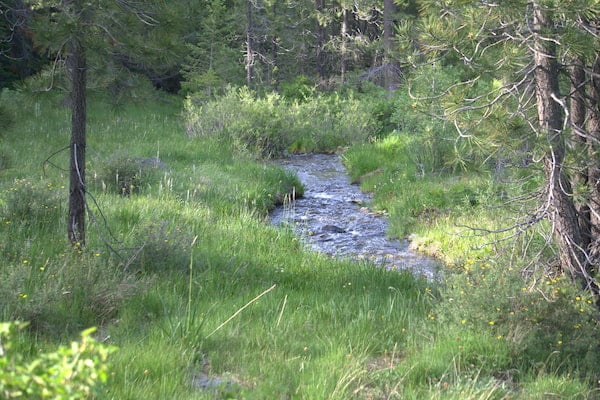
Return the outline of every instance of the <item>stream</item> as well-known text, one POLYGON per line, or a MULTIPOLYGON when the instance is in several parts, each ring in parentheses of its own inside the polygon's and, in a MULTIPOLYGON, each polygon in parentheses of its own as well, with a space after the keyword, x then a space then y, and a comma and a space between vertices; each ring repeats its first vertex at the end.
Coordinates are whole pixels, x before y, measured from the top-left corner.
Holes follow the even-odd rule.
POLYGON ((351 184, 339 155, 309 154, 305 155, 295 155, 277 161, 278 165, 295 172, 305 187, 304 196, 293 200, 275 209, 271 214, 271 222, 276 225, 287 224, 293 225, 298 235, 311 249, 333 256, 358 260, 367 260, 387 269, 408 270, 414 274, 429 279, 435 279, 438 263, 430 258, 416 253, 409 249, 409 241, 391 239, 386 236, 388 225, 386 218, 371 211, 368 207, 370 196, 360 191, 359 186, 351 184))

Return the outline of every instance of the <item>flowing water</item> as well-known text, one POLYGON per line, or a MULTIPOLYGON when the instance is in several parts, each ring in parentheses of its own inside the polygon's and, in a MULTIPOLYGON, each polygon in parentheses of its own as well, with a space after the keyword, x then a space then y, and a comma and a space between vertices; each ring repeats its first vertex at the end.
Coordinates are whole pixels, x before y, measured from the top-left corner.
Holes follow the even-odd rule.
POLYGON ((309 154, 307 155, 295 155, 278 161, 279 165, 296 173, 305 187, 304 196, 292 200, 271 212, 271 222, 277 225, 284 224, 293 225, 297 233, 313 250, 334 256, 359 260, 368 260, 380 266, 390 269, 406 270, 433 280, 438 266, 435 260, 418 254, 409 249, 408 240, 390 240, 386 235, 388 224, 386 218, 371 211, 368 207, 370 200, 369 195, 362 193, 357 185, 351 184, 339 155, 309 154))

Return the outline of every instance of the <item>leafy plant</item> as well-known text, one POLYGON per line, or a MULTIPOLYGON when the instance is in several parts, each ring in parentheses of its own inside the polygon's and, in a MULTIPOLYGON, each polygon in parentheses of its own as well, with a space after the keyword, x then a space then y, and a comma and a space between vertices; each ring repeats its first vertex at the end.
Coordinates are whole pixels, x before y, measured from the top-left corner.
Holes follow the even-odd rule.
POLYGON ((29 360, 16 348, 15 343, 18 330, 23 329, 27 323, 13 322, 9 323, 3 322, 0 326, 0 395, 5 399, 45 399, 76 400, 84 398, 92 398, 101 394, 101 387, 109 380, 109 367, 108 358, 110 354, 116 351, 115 347, 105 345, 95 340, 92 335, 96 328, 92 328, 82 331, 80 340, 72 342, 70 346, 59 346, 57 350, 36 355, 33 359, 29 360))
MULTIPOLYGON (((4 130, 7 130, 11 128, 14 124, 14 119, 11 113, 9 112, 5 106, 1 105, 0 106, 0 126, 3 126, 4 130)), ((3 131, 0 135, 4 135, 3 131)))
POLYGON ((247 152, 258 157, 278 157, 289 149, 311 151, 334 151, 340 146, 367 141, 376 133, 374 111, 370 103, 355 98, 352 93, 343 95, 337 93, 307 97, 302 101, 289 102, 275 92, 261 97, 246 88, 230 88, 225 95, 207 103, 203 103, 194 96, 188 98, 185 105, 188 135, 192 137, 215 136, 231 142, 238 151, 247 152))
POLYGON ((182 271, 186 269, 189 265, 189 261, 191 248, 190 247, 194 240, 190 234, 179 227, 171 228, 165 220, 162 224, 153 224, 143 227, 140 232, 143 237, 137 238, 141 243, 135 252, 128 267, 131 271, 161 272, 177 270, 182 271))

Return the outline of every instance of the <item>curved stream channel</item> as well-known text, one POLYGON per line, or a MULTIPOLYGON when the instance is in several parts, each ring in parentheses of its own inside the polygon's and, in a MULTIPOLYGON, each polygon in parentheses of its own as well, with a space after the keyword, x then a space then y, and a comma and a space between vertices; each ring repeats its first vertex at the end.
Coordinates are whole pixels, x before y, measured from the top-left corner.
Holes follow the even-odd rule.
POLYGON ((370 199, 369 195, 361 192, 358 186, 350 183, 339 155, 309 154, 307 155, 295 155, 277 162, 281 166, 296 173, 305 187, 304 196, 275 209, 271 214, 271 223, 278 225, 285 223, 292 224, 298 234, 313 250, 334 256, 359 260, 367 260, 389 269, 406 270, 430 279, 435 279, 437 264, 435 260, 418 254, 409 249, 408 240, 390 240, 386 235, 388 224, 386 218, 374 213, 367 208, 370 199))

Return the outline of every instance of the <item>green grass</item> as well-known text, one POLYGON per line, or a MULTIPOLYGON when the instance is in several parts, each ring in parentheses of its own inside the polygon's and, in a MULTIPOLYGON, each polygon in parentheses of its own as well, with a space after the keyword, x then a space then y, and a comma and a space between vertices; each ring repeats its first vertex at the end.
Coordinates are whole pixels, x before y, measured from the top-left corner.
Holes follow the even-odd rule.
POLYGON ((539 184, 539 177, 532 176, 524 180, 520 171, 499 181, 482 167, 452 173, 445 169, 422 170, 419 161, 426 157, 416 145, 418 134, 399 132, 379 141, 350 148, 343 156, 352 178, 365 190, 373 193, 372 206, 386 212, 390 219, 390 236, 409 237, 412 247, 445 261, 444 283, 433 296, 438 300, 430 312, 419 340, 408 346, 407 357, 381 385, 392 388, 399 398, 595 398, 600 371, 596 357, 600 333, 593 301, 560 272, 548 268, 555 256, 547 238, 552 235, 546 222, 518 235, 506 228, 519 223, 518 218, 527 207, 528 203, 506 202, 539 184))
MULTIPOLYGON (((86 249, 72 249, 66 240, 67 154, 69 116, 59 97, 50 93, 28 101, 17 96, 11 103, 4 92, 2 101, 17 121, 4 135, 0 151, 7 164, 0 172, 0 310, 3 320, 30 320, 30 327, 14 340, 28 357, 69 342, 87 327, 98 326, 97 338, 119 349, 109 357, 111 376, 100 397, 108 399, 193 399, 234 398, 257 399, 478 399, 595 398, 598 373, 597 345, 599 338, 593 305, 562 277, 529 273, 526 256, 509 259, 507 247, 484 245, 499 238, 475 234, 465 227, 484 224, 488 228, 502 227, 511 214, 507 210, 490 212, 511 188, 492 182, 482 171, 465 171, 454 176, 447 171, 423 171, 412 140, 395 136, 351 148, 344 156, 353 178, 374 195, 373 206, 389 213, 392 237, 411 234, 413 244, 447 262, 444 285, 358 263, 342 262, 306 251, 290 230, 273 228, 265 215, 293 189, 302 190, 295 177, 245 154, 233 153, 231 144, 206 137, 188 138, 181 119, 181 99, 156 95, 152 101, 113 106, 98 94, 89 101, 88 179, 91 213, 86 249), (128 159, 159 157, 167 167, 149 170, 129 169, 128 159), (125 173, 135 177, 136 190, 124 196, 112 183, 125 173), (226 383, 203 391, 192 384, 201 380, 220 380, 226 383), (522 276, 535 277, 542 285, 533 285, 522 276), (22 109, 31 110, 26 119, 18 116, 22 109)), ((540 251, 545 233, 544 227, 523 240, 522 249, 540 251)))
POLYGON ((300 183, 290 174, 230 151, 226 143, 187 137, 179 120, 179 100, 166 98, 151 104, 131 104, 115 110, 97 96, 90 100, 88 171, 92 217, 89 225, 87 248, 73 252, 66 241, 66 153, 58 152, 45 164, 48 157, 68 143, 68 112, 60 106, 60 98, 51 96, 36 98, 34 118, 23 120, 7 133, 3 145, 12 162, 1 172, 2 232, 1 307, 3 318, 31 320, 29 340, 41 340, 49 347, 69 340, 87 326, 99 326, 98 338, 119 348, 111 357, 112 376, 104 390, 105 399, 183 399, 237 396, 247 398, 346 398, 373 380, 372 360, 405 347, 409 329, 426 315, 431 301, 425 294, 425 283, 408 275, 379 270, 368 264, 343 263, 305 251, 291 231, 274 229, 264 218, 264 214, 300 183), (168 167, 149 174, 136 192, 124 197, 109 186, 106 165, 117 165, 133 157, 159 157, 168 167), (204 391, 192 386, 193 379, 202 373, 231 381, 230 386, 204 391))

